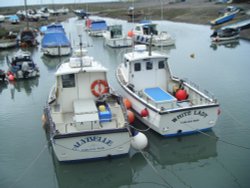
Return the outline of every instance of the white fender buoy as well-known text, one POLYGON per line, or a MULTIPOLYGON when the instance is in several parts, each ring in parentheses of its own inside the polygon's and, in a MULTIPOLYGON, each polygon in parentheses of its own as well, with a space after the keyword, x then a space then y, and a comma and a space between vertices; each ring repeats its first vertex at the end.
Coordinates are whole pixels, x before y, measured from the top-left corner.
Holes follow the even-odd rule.
POLYGON ((147 138, 143 133, 139 132, 138 133, 134 135, 131 141, 131 144, 133 148, 137 150, 141 150, 145 148, 148 144, 148 140, 147 138))

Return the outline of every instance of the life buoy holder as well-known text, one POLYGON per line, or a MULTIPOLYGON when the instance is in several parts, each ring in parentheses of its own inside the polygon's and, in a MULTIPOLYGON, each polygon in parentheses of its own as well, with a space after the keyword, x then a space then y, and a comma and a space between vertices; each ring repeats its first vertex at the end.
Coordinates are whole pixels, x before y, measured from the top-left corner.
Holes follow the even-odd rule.
POLYGON ((99 97, 99 96, 109 92, 109 88, 108 83, 104 80, 95 80, 91 85, 91 91, 94 96, 99 97))

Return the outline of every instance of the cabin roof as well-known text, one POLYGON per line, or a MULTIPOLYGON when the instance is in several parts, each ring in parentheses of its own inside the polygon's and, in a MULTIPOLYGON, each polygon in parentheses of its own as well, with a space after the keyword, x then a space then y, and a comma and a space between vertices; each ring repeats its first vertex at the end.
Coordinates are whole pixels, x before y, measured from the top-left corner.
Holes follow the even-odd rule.
POLYGON ((74 67, 70 66, 70 64, 69 62, 61 64, 57 70, 55 74, 57 76, 68 74, 73 74, 83 72, 107 72, 107 69, 100 64, 95 61, 93 61, 91 65, 92 66, 84 66, 84 64, 81 68, 81 66, 74 67))
POLYGON ((152 51, 151 56, 150 56, 148 51, 139 51, 141 52, 133 51, 135 52, 131 52, 124 55, 124 57, 130 61, 134 61, 146 59, 154 59, 158 58, 163 59, 170 57, 169 56, 165 54, 160 54, 162 53, 152 51))

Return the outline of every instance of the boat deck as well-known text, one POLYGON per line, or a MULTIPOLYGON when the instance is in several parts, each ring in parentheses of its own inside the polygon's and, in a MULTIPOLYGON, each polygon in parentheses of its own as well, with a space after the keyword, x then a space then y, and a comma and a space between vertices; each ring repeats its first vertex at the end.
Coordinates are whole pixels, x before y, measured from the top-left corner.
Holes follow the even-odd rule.
POLYGON ((125 121, 122 117, 122 111, 120 107, 117 103, 109 103, 109 105, 112 116, 108 121, 101 121, 98 116, 98 112, 96 108, 93 108, 93 104, 92 106, 92 110, 90 110, 86 111, 86 109, 90 109, 88 105, 84 105, 84 106, 79 103, 75 103, 75 112, 62 113, 58 112, 58 105, 55 109, 57 110, 52 110, 52 117, 55 122, 57 131, 62 134, 79 132, 84 131, 100 130, 104 130, 120 128, 124 127, 125 123, 125 121))
POLYGON ((178 100, 170 94, 165 91, 159 87, 155 87, 153 88, 148 88, 144 89, 144 93, 152 100, 157 103, 170 102, 178 100))

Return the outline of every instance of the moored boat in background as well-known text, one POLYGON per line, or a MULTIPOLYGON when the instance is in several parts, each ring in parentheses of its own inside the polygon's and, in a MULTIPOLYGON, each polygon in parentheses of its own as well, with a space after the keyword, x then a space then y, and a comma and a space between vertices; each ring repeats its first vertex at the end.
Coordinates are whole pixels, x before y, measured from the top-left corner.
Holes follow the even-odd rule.
POLYGON ((31 53, 27 51, 19 50, 10 60, 8 56, 6 58, 9 69, 7 73, 9 80, 17 79, 24 79, 36 77, 40 75, 40 72, 37 66, 33 61, 31 55, 31 53))
POLYGON ((235 29, 240 28, 238 29, 244 30, 242 29, 246 29, 250 27, 250 19, 246 19, 244 20, 238 21, 238 22, 227 25, 221 28, 222 29, 230 28, 235 29))
POLYGON ((60 24, 52 24, 48 26, 47 26, 45 30, 44 31, 44 35, 42 39, 42 47, 41 49, 44 55, 55 56, 65 56, 71 54, 71 44, 69 40, 66 35, 65 31, 62 25, 60 24))
POLYGON ((102 19, 92 20, 93 19, 89 19, 87 20, 86 21, 86 25, 87 25, 86 29, 89 35, 95 37, 103 37, 103 35, 107 30, 108 27, 106 21, 102 19))
POLYGON ((33 47, 38 45, 38 41, 36 40, 37 32, 36 30, 29 27, 25 28, 20 32, 19 40, 19 43, 20 47, 33 47))
POLYGON ((76 16, 81 19, 84 19, 89 17, 90 15, 91 14, 87 12, 83 9, 78 9, 73 11, 76 16))
POLYGON ((218 25, 229 21, 233 19, 239 11, 240 10, 236 10, 231 12, 226 12, 221 16, 211 21, 210 22, 211 25, 218 25))
POLYGON ((151 21, 145 20, 146 21, 141 21, 140 23, 136 25, 132 31, 128 33, 129 36, 133 38, 134 42, 142 44, 150 45, 150 39, 152 39, 151 45, 156 46, 171 46, 175 44, 175 41, 170 34, 165 31, 159 32, 157 29, 157 24, 152 23, 151 21))
POLYGON ((133 42, 131 38, 125 35, 123 35, 122 26, 123 25, 110 25, 112 26, 108 26, 108 30, 103 34, 105 42, 105 46, 106 45, 113 48, 117 48, 128 47, 132 46, 133 42))
POLYGON ((239 28, 233 29, 235 28, 227 28, 223 29, 215 30, 211 36, 210 37, 213 43, 214 42, 226 41, 238 39, 240 35, 240 30, 239 28))
POLYGON ((0 49, 4 49, 17 46, 18 34, 13 32, 8 32, 4 30, 6 29, 1 28, 0 41, 0 49))

